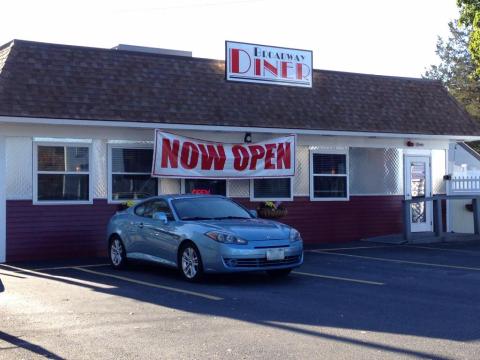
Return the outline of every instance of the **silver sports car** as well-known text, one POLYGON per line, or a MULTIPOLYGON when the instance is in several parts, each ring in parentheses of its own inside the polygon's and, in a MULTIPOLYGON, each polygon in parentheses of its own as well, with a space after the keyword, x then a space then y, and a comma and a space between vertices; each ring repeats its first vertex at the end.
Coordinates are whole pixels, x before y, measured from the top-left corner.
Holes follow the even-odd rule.
POLYGON ((108 225, 108 242, 111 264, 116 268, 122 268, 129 259, 146 260, 178 268, 187 281, 198 281, 204 273, 218 273, 248 271, 264 271, 273 276, 287 276, 292 269, 301 265, 303 261, 303 244, 299 231, 279 222, 256 218, 256 211, 249 211, 237 203, 223 196, 201 195, 170 195, 149 198, 124 211, 119 212, 112 217, 108 225))

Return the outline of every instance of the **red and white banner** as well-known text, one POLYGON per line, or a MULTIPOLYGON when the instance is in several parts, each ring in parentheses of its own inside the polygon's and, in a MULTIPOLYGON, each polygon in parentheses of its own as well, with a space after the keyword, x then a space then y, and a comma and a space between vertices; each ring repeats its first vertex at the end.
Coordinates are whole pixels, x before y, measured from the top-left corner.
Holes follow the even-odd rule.
POLYGON ((185 137, 162 131, 157 129, 155 133, 155 145, 152 172, 152 176, 157 177, 202 178, 254 178, 277 177, 287 177, 295 175, 295 134, 254 143, 241 143, 235 144, 212 142, 185 137))

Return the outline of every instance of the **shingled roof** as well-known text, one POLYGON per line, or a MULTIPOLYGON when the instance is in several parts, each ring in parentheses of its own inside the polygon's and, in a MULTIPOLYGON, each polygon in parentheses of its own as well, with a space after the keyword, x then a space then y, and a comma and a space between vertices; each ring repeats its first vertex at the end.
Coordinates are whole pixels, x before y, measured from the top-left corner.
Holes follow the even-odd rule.
POLYGON ((318 70, 313 71, 313 88, 304 88, 227 82, 224 78, 224 61, 117 50, 50 44, 16 40, 0 47, 0 116, 7 116, 183 124, 307 129, 341 131, 480 136, 480 127, 437 81, 318 70))

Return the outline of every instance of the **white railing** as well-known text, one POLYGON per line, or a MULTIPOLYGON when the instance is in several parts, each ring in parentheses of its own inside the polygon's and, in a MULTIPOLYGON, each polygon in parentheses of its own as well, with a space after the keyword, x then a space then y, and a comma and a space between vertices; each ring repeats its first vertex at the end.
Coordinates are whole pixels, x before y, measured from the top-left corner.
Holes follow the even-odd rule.
POLYGON ((480 193, 480 176, 469 176, 453 176, 451 180, 448 182, 449 190, 448 194, 457 194, 462 193, 460 194, 473 193, 480 193))

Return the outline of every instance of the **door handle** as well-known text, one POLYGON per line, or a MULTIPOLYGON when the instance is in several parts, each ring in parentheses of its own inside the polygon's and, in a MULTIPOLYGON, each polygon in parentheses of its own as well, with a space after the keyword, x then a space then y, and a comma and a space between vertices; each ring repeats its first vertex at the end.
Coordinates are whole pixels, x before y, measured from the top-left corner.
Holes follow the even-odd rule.
POLYGON ((140 228, 143 228, 144 226, 144 224, 143 223, 139 223, 136 225, 140 228))

